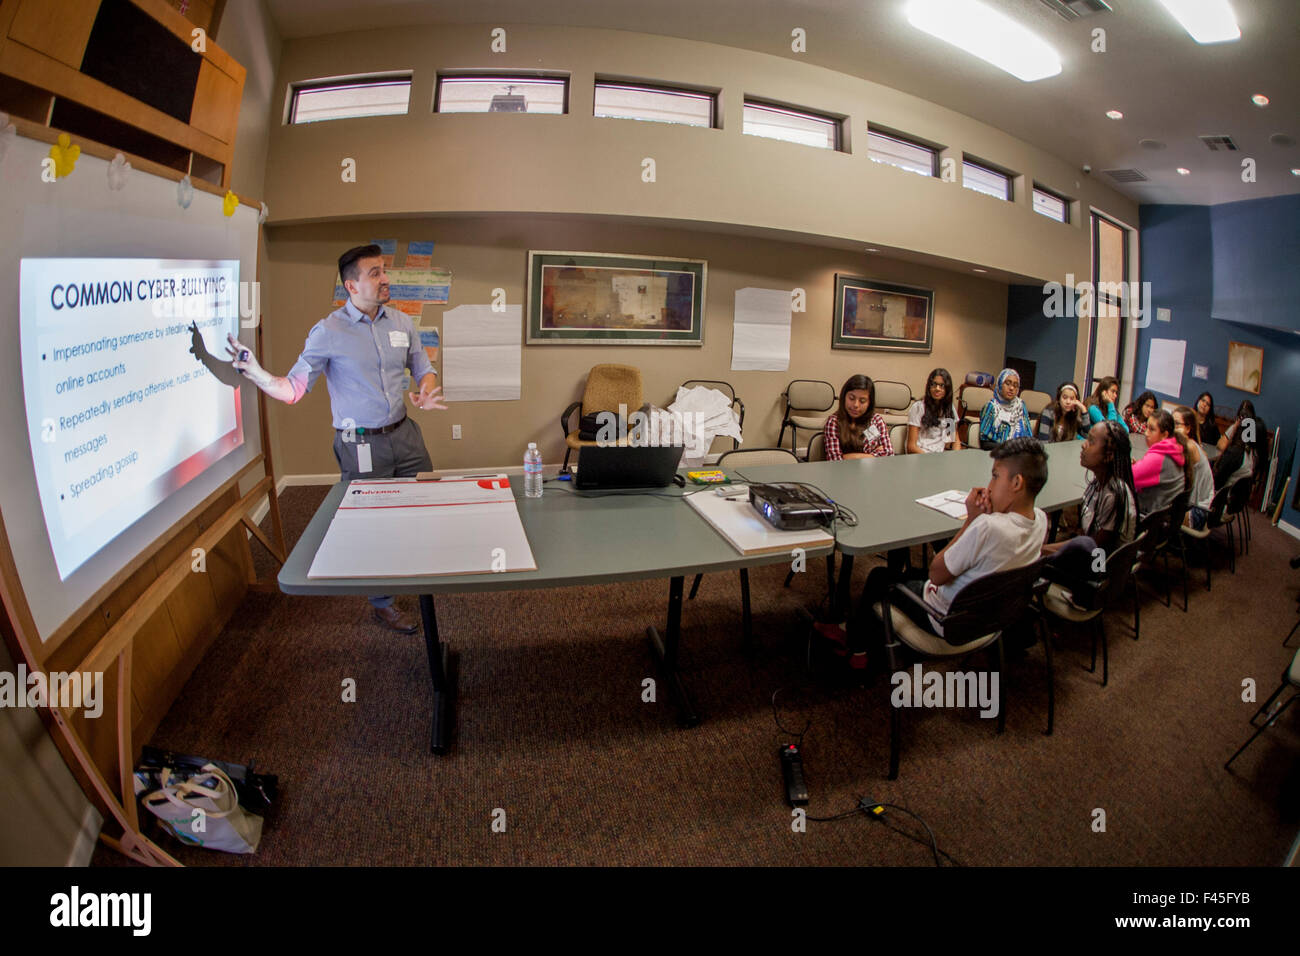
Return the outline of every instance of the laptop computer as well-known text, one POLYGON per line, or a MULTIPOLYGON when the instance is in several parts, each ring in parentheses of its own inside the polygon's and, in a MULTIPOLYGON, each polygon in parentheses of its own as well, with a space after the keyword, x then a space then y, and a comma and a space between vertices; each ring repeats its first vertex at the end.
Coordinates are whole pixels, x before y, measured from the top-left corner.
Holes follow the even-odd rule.
POLYGON ((607 446, 594 445, 581 447, 574 483, 578 489, 658 488, 670 485, 684 452, 684 445, 646 446, 611 445, 607 446))

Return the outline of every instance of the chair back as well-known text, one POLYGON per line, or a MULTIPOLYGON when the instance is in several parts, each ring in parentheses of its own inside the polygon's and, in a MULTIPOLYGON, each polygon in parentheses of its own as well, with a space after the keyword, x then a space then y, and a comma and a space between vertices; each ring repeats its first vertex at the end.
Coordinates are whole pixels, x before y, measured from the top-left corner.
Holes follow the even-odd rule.
POLYGON ((905 412, 909 410, 914 400, 909 386, 905 383, 885 380, 875 380, 874 384, 877 411, 888 410, 905 412))
MULTIPOLYGON (((1153 546, 1168 539, 1170 531, 1172 505, 1155 510, 1139 518, 1138 527, 1140 533, 1138 537, 1145 537, 1153 546)), ((1146 552, 1139 551, 1139 555, 1146 552)))
POLYGON ((1220 527, 1223 523, 1228 503, 1228 498, 1233 486, 1225 485, 1216 491, 1210 504, 1206 521, 1206 528, 1220 527))
POLYGON ((826 461, 825 444, 825 436, 824 432, 817 432, 812 437, 809 442, 807 454, 807 461, 811 462, 822 461, 826 461))
POLYGON ((784 394, 786 401, 786 412, 787 418, 791 410, 802 411, 827 411, 837 403, 838 394, 831 383, 821 380, 791 380, 784 394))
POLYGON ((602 364, 591 367, 582 401, 582 411, 584 415, 604 411, 619 412, 621 404, 626 407, 626 415, 639 410, 644 403, 641 371, 637 367, 615 364, 602 364))
POLYGON ((1228 496, 1228 501, 1224 517, 1234 516, 1244 510, 1249 500, 1253 484, 1253 476, 1247 475, 1239 479, 1230 486, 1230 492, 1228 496))
POLYGON ((1180 530, 1186 516, 1189 507, 1190 489, 1185 489, 1176 496, 1169 507, 1169 518, 1165 536, 1159 543, 1163 546, 1171 546, 1176 550, 1181 547, 1182 537, 1180 530))
POLYGON ((904 424, 898 424, 891 427, 889 431, 889 437, 894 453, 898 455, 905 454, 907 449, 906 448, 908 431, 909 426, 904 424))
POLYGON ((715 467, 732 469, 768 465, 797 464, 799 460, 794 453, 787 449, 779 448, 751 448, 734 450, 726 452, 719 457, 715 467))
POLYGON ((1054 398, 1047 393, 1034 390, 1026 390, 1019 393, 1030 418, 1036 419, 1054 398))
MULTIPOLYGON (((689 380, 682 383, 681 388, 689 388, 697 386, 705 386, 713 388, 730 398, 732 407, 737 414, 737 426, 743 434, 745 411, 744 403, 738 398, 732 385, 726 381, 718 380, 689 380)), ((733 438, 725 440, 730 440, 735 448, 739 448, 740 441, 733 438)))
POLYGON ((970 386, 964 384, 958 388, 958 399, 962 416, 978 419, 987 403, 993 399, 993 390, 989 388, 970 386))
POLYGON ((1022 567, 1001 571, 973 580, 959 591, 943 621, 944 640, 953 645, 969 643, 996 631, 1002 631, 1013 625, 1025 612, 1031 600, 1034 583, 1040 575, 1044 563, 1040 560, 1022 567))
POLYGON ((1113 597, 1125 593, 1138 561, 1138 556, 1145 542, 1146 532, 1141 532, 1130 542, 1117 549, 1106 557, 1106 577, 1098 592, 1098 600, 1095 606, 1103 609, 1107 601, 1113 597))

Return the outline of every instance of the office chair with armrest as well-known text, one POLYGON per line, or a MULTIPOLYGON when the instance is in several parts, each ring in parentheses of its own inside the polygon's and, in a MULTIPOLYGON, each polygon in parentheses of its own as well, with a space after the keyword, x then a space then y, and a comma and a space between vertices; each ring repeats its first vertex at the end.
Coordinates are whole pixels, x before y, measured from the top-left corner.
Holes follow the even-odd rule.
POLYGON ((786 427, 791 429, 792 440, 790 450, 798 456, 798 441, 797 434, 800 429, 816 433, 824 429, 826 414, 836 406, 838 395, 831 383, 820 380, 792 380, 782 394, 785 404, 782 423, 777 445, 782 445, 786 427))
MULTIPOLYGON (((1022 567, 999 572, 975 580, 960 590, 946 615, 935 615, 921 598, 902 584, 893 585, 884 600, 873 605, 872 610, 884 624, 887 658, 891 674, 900 672, 901 657, 905 652, 922 659, 955 659, 984 649, 996 654, 998 675, 1005 673, 1005 657, 1001 638, 1004 631, 1020 621, 1030 606, 1033 586, 1041 571, 1041 561, 1022 567), (934 634, 929 626, 918 625, 902 608, 910 605, 916 613, 931 614, 944 628, 944 637, 934 634)), ((894 683, 892 677, 886 692, 890 695, 890 748, 889 779, 897 779, 900 760, 901 738, 901 708, 892 705, 894 683)), ((999 679, 997 733, 1002 733, 1005 726, 1006 695, 1004 683, 999 679)))
MULTIPOLYGON (((738 418, 737 424, 743 435, 743 426, 745 414, 745 405, 737 396, 734 388, 730 383, 720 380, 688 380, 682 383, 681 388, 688 388, 696 386, 708 386, 716 389, 731 399, 733 409, 737 412, 738 418)), ((733 438, 733 450, 740 448, 740 441, 733 438)))
POLYGON ((594 365, 589 372, 582 400, 569 405, 561 415, 560 422, 565 437, 566 451, 561 471, 568 474, 570 453, 583 447, 597 444, 596 440, 582 440, 578 428, 571 431, 570 418, 576 410, 580 420, 584 415, 608 411, 617 415, 623 405, 625 416, 642 408, 643 396, 641 371, 636 367, 614 364, 594 365))
POLYGON ((907 424, 909 412, 914 399, 909 386, 901 382, 885 380, 874 380, 876 410, 888 426, 907 424))

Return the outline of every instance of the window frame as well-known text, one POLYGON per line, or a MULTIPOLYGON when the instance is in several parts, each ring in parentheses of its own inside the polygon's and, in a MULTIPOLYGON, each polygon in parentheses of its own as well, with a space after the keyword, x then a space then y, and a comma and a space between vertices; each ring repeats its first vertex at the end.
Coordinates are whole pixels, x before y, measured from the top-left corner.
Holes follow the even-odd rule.
POLYGON ((655 122, 692 128, 702 128, 715 129, 720 128, 719 101, 720 91, 688 86, 676 86, 661 82, 610 78, 597 75, 593 83, 593 119, 631 119, 643 122, 655 122), (633 117, 602 116, 596 113, 596 91, 602 87, 678 95, 688 95, 707 99, 709 103, 709 117, 707 126, 633 117))
POLYGON ((932 178, 939 178, 941 148, 926 142, 883 127, 874 127, 868 122, 867 131, 867 154, 870 161, 920 175, 915 171, 884 160, 876 160, 871 155, 872 149, 871 140, 874 135, 908 146, 924 150, 930 154, 931 162, 931 170, 927 177, 932 178))
POLYGON ((354 119, 367 119, 388 116, 410 115, 411 95, 414 85, 413 70, 351 75, 306 80, 289 83, 284 125, 311 125, 312 123, 354 119), (335 89, 362 88, 401 84, 405 82, 407 89, 407 102, 405 112, 399 113, 363 114, 300 122, 296 120, 299 94, 335 89))
POLYGON ((963 154, 962 161, 962 187, 995 200, 1011 203, 1015 202, 1014 180, 1017 175, 984 161, 978 160, 963 154), (981 171, 1000 177, 1006 181, 1006 197, 998 197, 966 185, 966 166, 971 166, 981 171))
POLYGON ((847 152, 845 145, 845 124, 847 117, 812 110, 762 98, 746 95, 742 97, 741 124, 742 135, 753 135, 758 137, 810 148, 825 148, 745 131, 744 109, 749 107, 780 112, 809 119, 824 121, 834 125, 834 142, 827 150, 834 152, 847 152))
POLYGON ((461 71, 449 70, 437 72, 434 83, 432 113, 436 115, 489 115, 489 111, 445 113, 440 109, 443 80, 464 80, 497 81, 507 83, 525 80, 559 82, 563 85, 562 108, 559 114, 534 113, 530 115, 570 115, 572 74, 544 71, 461 71))
POLYGON ((1069 224, 1071 220, 1070 215, 1071 200, 1053 190, 1047 188, 1035 182, 1031 188, 1030 205, 1034 212, 1058 223, 1069 224), (1062 218, 1058 219, 1040 211, 1034 202, 1035 196, 1040 193, 1058 201, 1062 204, 1062 218))

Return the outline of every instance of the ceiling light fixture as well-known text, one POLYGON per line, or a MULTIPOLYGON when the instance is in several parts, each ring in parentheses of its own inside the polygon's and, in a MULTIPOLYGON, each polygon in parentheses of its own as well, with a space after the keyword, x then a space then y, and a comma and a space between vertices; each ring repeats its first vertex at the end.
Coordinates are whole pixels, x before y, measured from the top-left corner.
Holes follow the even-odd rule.
POLYGON ((1112 120, 1118 120, 1122 119, 1124 115, 1120 110, 1111 110, 1107 111, 1106 116, 1112 120))
POLYGON ((977 273, 986 273, 987 271, 986 269, 980 268, 973 268, 973 271, 977 273))
POLYGON ((1300 177, 1300 168, 1291 168, 1291 174, 1294 176, 1300 177))
POLYGON ((1197 43, 1208 44, 1239 40, 1241 34, 1235 15, 1227 0, 1158 0, 1178 21, 1197 43))
POLYGON ((1265 107, 1269 105, 1270 101, 1266 95, 1262 94, 1255 94, 1250 98, 1254 104, 1259 107, 1265 107))
POLYGON ((1000 12, 976 0, 909 0, 905 12, 909 21, 914 27, 970 53, 1026 82, 1032 82, 1059 74, 1062 70, 1060 58, 1054 48, 1028 29, 1000 12))
POLYGON ((1182 167, 1178 167, 1176 171, 1181 175, 1185 176, 1190 175, 1190 170, 1186 168, 1182 167))

